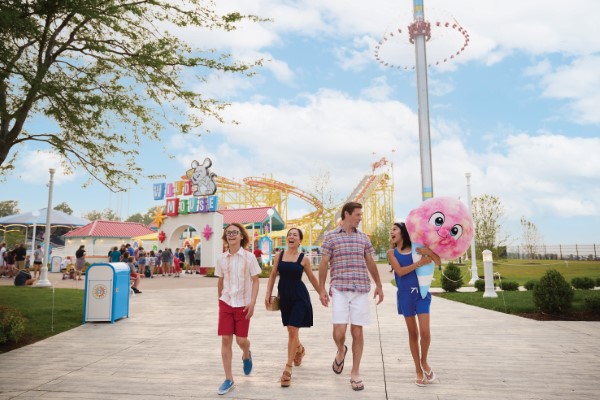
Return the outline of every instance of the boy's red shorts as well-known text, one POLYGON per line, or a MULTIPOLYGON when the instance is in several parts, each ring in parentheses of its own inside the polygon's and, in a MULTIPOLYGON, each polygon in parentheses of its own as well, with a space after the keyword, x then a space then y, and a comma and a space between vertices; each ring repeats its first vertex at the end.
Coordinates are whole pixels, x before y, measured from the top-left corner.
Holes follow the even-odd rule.
POLYGON ((246 312, 244 311, 244 307, 232 307, 219 299, 219 311, 218 334, 220 336, 235 335, 239 337, 248 337, 248 335, 250 320, 246 318, 246 312))

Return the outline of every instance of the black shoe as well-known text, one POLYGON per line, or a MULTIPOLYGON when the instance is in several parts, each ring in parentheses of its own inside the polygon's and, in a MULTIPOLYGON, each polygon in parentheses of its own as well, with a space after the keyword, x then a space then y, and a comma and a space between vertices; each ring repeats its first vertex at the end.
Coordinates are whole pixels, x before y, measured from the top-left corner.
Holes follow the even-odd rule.
POLYGON ((132 289, 134 293, 139 294, 143 293, 138 289, 134 287, 131 287, 131 289, 132 289))

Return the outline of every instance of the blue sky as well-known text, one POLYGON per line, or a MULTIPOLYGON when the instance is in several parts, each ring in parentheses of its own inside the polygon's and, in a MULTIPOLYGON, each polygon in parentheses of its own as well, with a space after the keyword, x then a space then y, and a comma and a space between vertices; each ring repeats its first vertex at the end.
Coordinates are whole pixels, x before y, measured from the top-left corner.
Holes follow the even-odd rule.
MULTIPOLYGON (((339 199, 345 198, 377 159, 385 157, 394 162, 396 218, 402 218, 421 201, 415 72, 382 67, 374 57, 375 46, 390 31, 407 26, 412 19, 412 0, 233 1, 217 1, 220 11, 236 10, 272 18, 272 22, 244 24, 237 32, 227 33, 184 30, 176 33, 199 47, 219 47, 241 60, 266 59, 265 64, 252 78, 211 74, 205 83, 190 81, 190 85, 231 104, 223 114, 225 118, 238 121, 239 125, 206 122, 211 132, 196 138, 183 137, 170 127, 162 133, 163 144, 145 143, 140 161, 147 173, 165 173, 168 182, 181 176, 194 159, 212 158, 216 174, 238 180, 248 176, 269 176, 311 192, 318 171, 330 171, 333 189, 339 199), (161 146, 177 157, 168 158, 161 146)), ((537 225, 545 244, 600 243, 600 54, 599 2, 580 0, 562 4, 538 0, 525 1, 425 0, 425 18, 430 21, 457 21, 470 35, 469 45, 453 61, 428 69, 434 195, 467 198, 465 172, 471 172, 472 196, 490 194, 499 197, 505 207, 502 232, 510 237, 508 244, 519 244, 522 232, 518 221, 523 216, 537 225)), ((29 144, 20 147, 17 171, 1 184, 0 200, 18 200, 22 211, 46 207, 48 167, 57 167, 53 203, 68 202, 78 216, 90 210, 115 209, 124 217, 160 204, 152 199, 152 182, 142 181, 126 194, 114 195, 98 183, 82 188, 88 177, 79 172, 65 176, 57 159, 45 149, 29 144)), ((461 48, 462 36, 450 29, 437 29, 427 47, 429 62, 444 58, 461 48)), ((382 52, 390 63, 412 67, 415 50, 404 35, 385 42, 382 52)), ((295 202, 290 217, 311 211, 309 205, 295 202)), ((53 124, 38 118, 29 129, 42 130, 53 124)))

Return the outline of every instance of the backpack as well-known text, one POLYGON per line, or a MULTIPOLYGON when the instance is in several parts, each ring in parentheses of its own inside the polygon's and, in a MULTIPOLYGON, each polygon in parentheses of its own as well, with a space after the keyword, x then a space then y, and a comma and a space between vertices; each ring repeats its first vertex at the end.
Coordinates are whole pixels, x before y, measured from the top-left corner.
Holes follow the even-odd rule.
POLYGON ((152 275, 151 274, 150 266, 148 265, 145 266, 144 274, 146 278, 148 278, 152 275))

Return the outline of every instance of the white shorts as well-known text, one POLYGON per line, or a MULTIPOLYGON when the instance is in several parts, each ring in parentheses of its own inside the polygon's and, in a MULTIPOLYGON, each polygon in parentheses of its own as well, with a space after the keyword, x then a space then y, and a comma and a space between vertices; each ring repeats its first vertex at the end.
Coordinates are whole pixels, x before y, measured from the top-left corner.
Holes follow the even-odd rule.
POLYGON ((331 288, 332 312, 332 320, 333 324, 349 324, 360 326, 370 325, 371 321, 369 299, 369 293, 349 292, 336 290, 335 288, 331 288))

